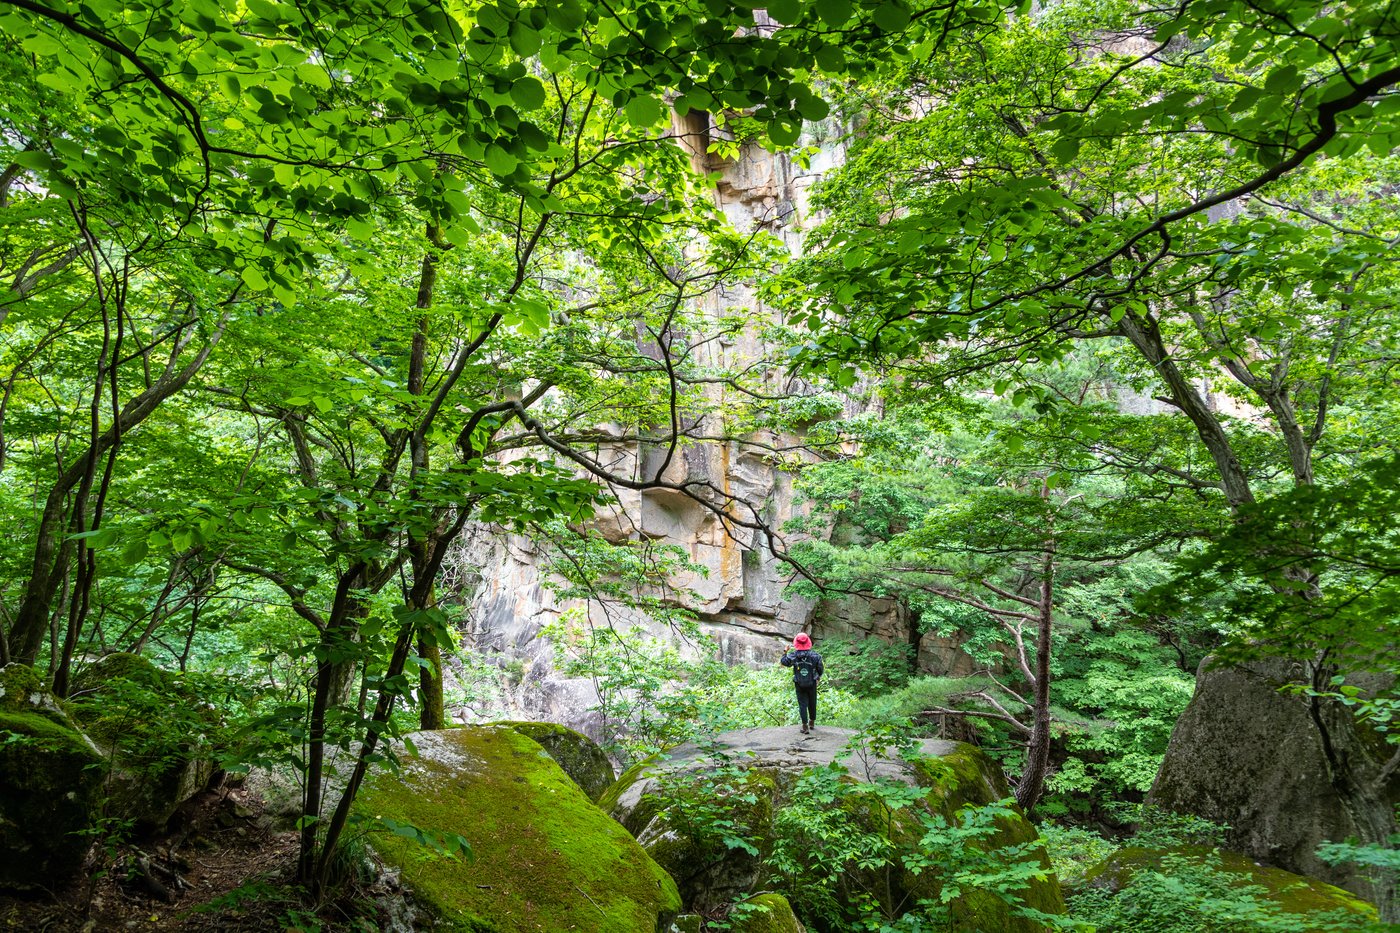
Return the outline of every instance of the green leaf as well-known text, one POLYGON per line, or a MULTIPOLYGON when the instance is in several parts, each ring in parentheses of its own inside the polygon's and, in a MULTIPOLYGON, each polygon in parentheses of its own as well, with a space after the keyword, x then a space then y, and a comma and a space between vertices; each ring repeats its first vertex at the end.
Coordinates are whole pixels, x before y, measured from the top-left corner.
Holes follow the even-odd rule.
POLYGON ((911 20, 911 13, 901 4, 892 0, 878 7, 874 12, 872 18, 879 27, 888 32, 898 32, 908 26, 911 20))
POLYGON ((144 560, 148 553, 148 544, 145 538, 136 538, 129 543, 123 551, 120 560, 123 565, 133 566, 144 560))
POLYGON ((518 158, 498 144, 494 143, 487 147, 484 160, 488 169, 498 176, 508 176, 514 173, 519 164, 518 158))
POLYGON ((779 23, 786 25, 796 24, 800 19, 802 12, 802 0, 767 0, 766 7, 768 14, 779 23))
POLYGON ((546 91, 544 85, 534 76, 528 75, 518 79, 512 83, 510 90, 510 97, 520 109, 524 111, 536 110, 544 105, 546 100, 546 91))
POLYGON ((1081 140, 1074 137, 1061 136, 1051 146, 1051 155, 1060 163, 1072 163, 1080 151, 1081 140))
POLYGON ((851 0, 817 0, 816 4, 818 15, 823 22, 832 27, 844 26, 849 20, 853 10, 851 0))
POLYGON ((625 112, 630 123, 639 128, 646 128, 654 125, 663 117, 664 111, 660 102, 649 96, 636 96, 625 105, 625 112))
POLYGON ((262 270, 256 266, 252 265, 247 265, 242 270, 240 276, 243 282, 250 288, 255 291, 265 291, 268 286, 268 282, 262 270))
POLYGON ((770 138, 775 146, 784 147, 794 145, 800 136, 802 127, 801 122, 787 118, 778 118, 769 123, 767 127, 770 138))
POLYGON ((509 39, 512 49, 523 58, 535 55, 540 49, 542 45, 542 40, 538 32, 521 22, 516 20, 511 26, 509 39))

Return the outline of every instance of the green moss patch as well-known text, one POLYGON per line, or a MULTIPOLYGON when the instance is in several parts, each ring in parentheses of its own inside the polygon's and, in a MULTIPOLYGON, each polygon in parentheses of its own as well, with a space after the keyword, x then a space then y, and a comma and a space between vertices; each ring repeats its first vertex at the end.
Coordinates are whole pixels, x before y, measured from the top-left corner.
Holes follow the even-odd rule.
POLYGON ((35 669, 26 665, 14 663, 0 667, 0 712, 29 713, 38 715, 52 722, 70 729, 74 727, 73 722, 45 687, 42 678, 35 669))
POLYGON ((382 774, 370 782, 356 806, 361 817, 381 817, 427 829, 460 834, 473 846, 471 861, 436 856, 413 841, 384 831, 371 832, 371 844, 386 862, 400 871, 420 902, 452 930, 500 933, 649 931, 663 928, 681 908, 674 882, 621 827, 596 806, 535 741, 508 727, 464 727, 413 736, 421 757, 405 759, 400 775, 382 774))
POLYGON ((1128 847, 1119 850, 1089 871, 1086 876, 1086 887, 1101 888, 1116 892, 1130 883, 1134 875, 1143 870, 1160 871, 1167 857, 1186 858, 1192 863, 1234 876, 1241 888, 1248 886, 1260 888, 1281 909, 1290 913, 1303 914, 1346 911, 1371 920, 1376 919, 1376 910, 1372 905, 1339 888, 1314 878, 1299 875, 1277 868, 1258 865, 1248 855, 1198 846, 1184 846, 1167 849, 1128 847))
POLYGON ((555 723, 506 721, 494 724, 508 727, 536 741, 592 800, 598 801, 615 781, 616 774, 605 752, 591 739, 565 726, 555 723))
POLYGON ((780 894, 768 892, 756 895, 739 905, 731 916, 731 933, 801 933, 804 928, 797 918, 788 900, 780 894))

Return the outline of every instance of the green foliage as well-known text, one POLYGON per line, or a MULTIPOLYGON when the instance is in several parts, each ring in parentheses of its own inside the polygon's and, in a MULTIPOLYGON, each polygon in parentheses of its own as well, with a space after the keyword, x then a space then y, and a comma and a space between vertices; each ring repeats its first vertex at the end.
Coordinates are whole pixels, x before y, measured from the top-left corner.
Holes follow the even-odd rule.
POLYGON ((1052 789, 1114 797, 1133 792, 1146 793, 1155 778, 1176 720, 1187 705, 1194 689, 1194 677, 1173 665, 1156 639, 1141 631, 1128 628, 1086 636, 1075 643, 1073 656, 1061 659, 1066 668, 1058 683, 1058 701, 1083 719, 1067 724, 1066 747, 1073 757, 1051 780, 1052 789))
POLYGON ((867 698, 901 688, 909 681, 911 666, 911 647, 906 644, 891 644, 876 638, 852 639, 839 637, 824 639, 820 645, 826 672, 822 680, 823 686, 845 691, 859 698, 867 698))
POLYGON ((1297 910, 1280 905, 1276 893, 1224 869, 1219 861, 1167 853, 1155 868, 1141 868, 1115 893, 1091 888, 1070 898, 1072 915, 1105 933, 1128 931, 1150 933, 1358 933, 1388 928, 1348 909, 1297 910))
POLYGON ((710 762, 702 773, 681 769, 662 772, 653 793, 644 798, 644 805, 649 803, 664 811, 668 827, 681 835, 701 851, 716 849, 739 850, 756 857, 761 854, 757 846, 761 839, 755 832, 755 813, 771 792, 754 786, 770 779, 738 763, 716 746, 709 745, 706 752, 710 762))
MULTIPOLYGON (((1393 667, 1394 623, 1400 603, 1400 539, 1388 517, 1400 509, 1400 454, 1388 457, 1363 463, 1355 475, 1329 486, 1306 485, 1285 491, 1242 510, 1240 520, 1203 550, 1183 561, 1177 576, 1146 596, 1160 606, 1193 607, 1223 590, 1229 593, 1238 635, 1222 656, 1241 659, 1264 654, 1294 657, 1320 649, 1342 657, 1354 668, 1387 671, 1393 667), (1249 585, 1231 587, 1231 581, 1242 579, 1249 585)), ((1389 721, 1389 708, 1372 706, 1366 715, 1381 724, 1389 721)))
MULTIPOLYGON (((836 764, 804 772, 792 793, 793 804, 774 815, 775 842, 768 866, 782 877, 782 888, 801 905, 801 912, 824 929, 847 931, 924 931, 999 928, 1010 917, 1020 918, 1029 925, 1061 926, 1061 918, 1033 906, 1032 885, 1047 878, 1039 842, 1017 842, 1007 839, 1007 824, 1023 819, 1011 801, 959 807, 947 814, 925 807, 931 789, 868 773, 855 782, 836 764)), ((907 728, 856 734, 850 744, 857 756, 901 756, 913 752, 907 728)))
POLYGON ((1387 884, 1394 884, 1400 877, 1400 832, 1381 842, 1359 843, 1355 840, 1325 843, 1318 847, 1317 855, 1323 862, 1333 865, 1349 865, 1358 867, 1361 875, 1371 882, 1374 890, 1380 890, 1387 884))
POLYGON ((1071 890, 1080 886, 1089 870, 1100 863, 1118 848, 1117 844, 1106 839, 1097 832, 1079 827, 1058 823, 1053 820, 1044 820, 1037 827, 1051 861, 1052 868, 1063 886, 1071 890))

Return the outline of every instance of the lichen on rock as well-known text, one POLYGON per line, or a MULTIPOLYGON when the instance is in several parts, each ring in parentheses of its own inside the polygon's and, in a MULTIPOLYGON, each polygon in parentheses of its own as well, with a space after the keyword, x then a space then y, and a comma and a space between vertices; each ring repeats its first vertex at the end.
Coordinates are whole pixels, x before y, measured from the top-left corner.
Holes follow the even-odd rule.
POLYGON ((563 930, 598 933, 666 931, 681 905, 674 882, 618 824, 601 811, 533 739, 504 726, 468 726, 441 731, 415 733, 411 738, 418 755, 404 751, 399 773, 382 773, 369 782, 356 805, 357 814, 372 826, 378 818, 464 837, 472 847, 471 860, 434 855, 418 843, 383 829, 370 829, 370 844, 389 866, 399 870, 418 903, 440 920, 437 929, 499 933, 550 933, 563 930))
POLYGON ((12 663, 0 669, 0 889, 48 889, 77 871, 92 840, 88 834, 96 820, 103 759, 93 742, 76 729, 32 668, 12 663))

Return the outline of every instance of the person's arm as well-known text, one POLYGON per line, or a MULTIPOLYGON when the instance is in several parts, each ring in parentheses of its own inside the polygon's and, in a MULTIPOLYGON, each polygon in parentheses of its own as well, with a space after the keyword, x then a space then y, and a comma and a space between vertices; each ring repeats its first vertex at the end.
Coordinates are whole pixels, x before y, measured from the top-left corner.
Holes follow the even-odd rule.
POLYGON ((786 667, 791 667, 795 660, 793 652, 789 649, 781 659, 781 664, 786 667))
POLYGON ((816 672, 818 679, 824 675, 824 663, 820 654, 816 652, 813 652, 816 662, 816 672))

